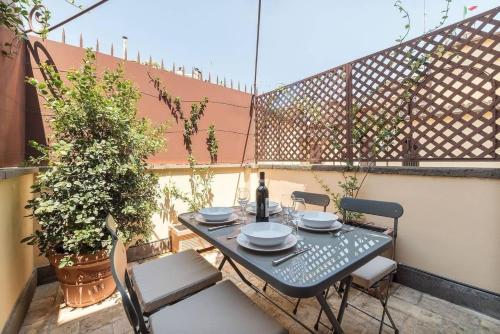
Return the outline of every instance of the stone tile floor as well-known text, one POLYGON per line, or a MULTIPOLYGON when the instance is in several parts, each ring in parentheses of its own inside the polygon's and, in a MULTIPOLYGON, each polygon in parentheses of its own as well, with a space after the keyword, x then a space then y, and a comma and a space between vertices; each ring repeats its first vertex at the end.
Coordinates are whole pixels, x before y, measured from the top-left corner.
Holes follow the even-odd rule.
MULTIPOLYGON (((38 287, 20 333, 66 333, 97 334, 103 333, 118 334, 133 333, 122 307, 117 293, 99 304, 76 310, 65 305, 57 282, 38 287)), ((389 302, 390 311, 399 327, 401 333, 500 333, 500 321, 465 308, 455 305, 401 285, 394 284, 389 302)), ((291 334, 308 332, 241 282, 232 269, 227 264, 224 269, 224 278, 233 280, 252 300, 290 330, 291 334)), ((347 307, 342 326, 346 333, 378 333, 378 322, 352 308, 347 307)), ((349 302, 373 314, 380 315, 382 310, 379 302, 375 299, 351 289, 349 302)), ((316 299, 307 299, 302 302, 298 312, 299 318, 308 324, 314 324, 319 308, 316 299)), ((291 311, 294 306, 270 288, 266 292, 283 307, 291 311)), ((220 261, 220 253, 213 251, 205 254, 208 260, 213 263, 220 261)), ((255 284, 259 286, 263 285, 259 279, 244 271, 245 275, 255 284)), ((328 299, 332 306, 337 308, 340 302, 339 297, 333 296, 328 299)), ((320 326, 318 333, 328 333, 328 328, 320 326)), ((384 333, 393 333, 386 326, 384 333)), ((323 316, 323 322, 328 321, 323 316)))

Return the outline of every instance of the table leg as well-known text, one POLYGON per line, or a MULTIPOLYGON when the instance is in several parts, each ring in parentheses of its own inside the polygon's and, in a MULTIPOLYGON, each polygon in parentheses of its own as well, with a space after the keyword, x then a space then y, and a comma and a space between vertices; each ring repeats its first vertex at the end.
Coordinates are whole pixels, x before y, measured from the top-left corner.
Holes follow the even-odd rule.
POLYGON ((352 277, 348 276, 342 281, 340 286, 342 287, 344 292, 342 296, 342 299, 337 317, 336 318, 326 300, 328 293, 329 288, 325 293, 316 296, 322 307, 318 316, 317 321, 315 325, 315 329, 317 330, 322 311, 324 311, 333 326, 334 332, 339 334, 343 332, 340 326, 342 321, 345 309, 347 306, 348 294, 352 281, 352 277))
POLYGON ((218 268, 219 271, 221 271, 226 261, 227 256, 226 258, 225 254, 218 268))
POLYGON ((323 293, 319 293, 316 297, 326 315, 333 326, 334 330, 334 333, 340 334, 344 333, 343 332, 341 328, 340 325, 327 302, 323 293))

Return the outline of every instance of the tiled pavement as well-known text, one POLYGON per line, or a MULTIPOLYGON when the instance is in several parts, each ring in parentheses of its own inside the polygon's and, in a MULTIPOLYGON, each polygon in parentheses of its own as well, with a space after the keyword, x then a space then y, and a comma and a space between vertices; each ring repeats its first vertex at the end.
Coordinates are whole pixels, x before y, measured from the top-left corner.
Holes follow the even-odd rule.
MULTIPOLYGON (((116 294, 97 305, 79 309, 66 308, 57 282, 38 287, 20 333, 74 333, 89 334, 108 333, 112 334, 133 333, 121 305, 119 296, 116 294)), ((470 310, 447 302, 398 284, 394 284, 389 302, 389 308, 402 333, 500 333, 500 321, 470 310)), ((233 280, 250 298, 290 330, 291 334, 308 332, 243 284, 227 264, 224 269, 225 278, 233 280)), ((347 307, 342 326, 346 333, 378 333, 378 322, 352 308, 347 307)), ((349 299, 351 303, 378 316, 382 310, 380 304, 376 299, 352 290, 349 299)), ((299 318, 308 324, 314 324, 319 308, 316 299, 306 299, 301 304, 298 314, 299 318)), ((271 289, 266 292, 277 302, 291 312, 294 306, 271 289)), ((213 263, 220 260, 220 255, 214 251, 206 254, 207 259, 213 263)), ((340 299, 333 295, 329 300, 333 307, 338 307, 340 299)), ((256 285, 263 286, 258 279, 246 273, 256 285)), ((320 326, 318 333, 328 333, 326 327, 320 326)), ((386 326, 385 333, 393 333, 386 326)))

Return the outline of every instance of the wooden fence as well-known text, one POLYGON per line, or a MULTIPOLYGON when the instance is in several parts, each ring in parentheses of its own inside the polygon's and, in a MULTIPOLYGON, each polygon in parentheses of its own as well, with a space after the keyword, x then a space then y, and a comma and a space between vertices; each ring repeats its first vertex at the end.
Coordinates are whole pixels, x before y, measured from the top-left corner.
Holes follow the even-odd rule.
POLYGON ((256 100, 256 153, 258 161, 401 161, 406 162, 432 160, 500 160, 500 114, 499 110, 500 52, 500 6, 482 14, 432 32, 420 37, 258 96, 256 100))

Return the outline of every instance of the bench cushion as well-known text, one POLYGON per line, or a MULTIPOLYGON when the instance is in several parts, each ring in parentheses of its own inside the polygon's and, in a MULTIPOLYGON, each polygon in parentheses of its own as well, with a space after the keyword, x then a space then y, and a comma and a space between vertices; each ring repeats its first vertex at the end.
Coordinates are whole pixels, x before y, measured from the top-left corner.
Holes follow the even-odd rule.
POLYGON ((222 274, 199 254, 194 250, 187 250, 182 252, 174 254, 142 263, 131 268, 131 278, 141 306, 144 313, 149 314, 166 305, 172 303, 214 284, 222 279, 222 274))
POLYGON ((274 334, 285 334, 289 332, 270 316, 264 312, 230 281, 226 280, 175 304, 166 307, 153 314, 149 319, 152 333, 201 334, 255 334, 259 333, 274 334))
POLYGON ((354 283, 366 289, 370 288, 374 284, 397 268, 397 263, 390 259, 381 256, 377 256, 369 262, 352 273, 353 283, 354 283))

